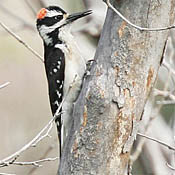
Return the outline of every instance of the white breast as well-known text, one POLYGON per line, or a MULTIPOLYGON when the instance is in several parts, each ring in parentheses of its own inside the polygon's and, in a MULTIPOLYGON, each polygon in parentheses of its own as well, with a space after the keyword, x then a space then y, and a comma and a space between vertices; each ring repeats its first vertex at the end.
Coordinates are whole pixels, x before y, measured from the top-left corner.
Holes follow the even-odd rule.
POLYGON ((58 44, 54 46, 58 48, 59 48, 64 52, 65 56, 65 71, 64 84, 63 93, 64 93, 63 97, 64 99, 66 95, 66 99, 63 105, 62 109, 63 113, 62 118, 63 125, 62 130, 62 143, 64 143, 66 137, 67 137, 69 129, 71 126, 71 121, 72 121, 70 117, 72 116, 74 102, 75 102, 79 94, 81 88, 82 80, 84 74, 86 69, 86 65, 85 61, 81 55, 79 51, 78 47, 75 42, 73 37, 70 32, 64 32, 68 30, 64 30, 59 31, 59 37, 63 42, 63 44, 58 44))

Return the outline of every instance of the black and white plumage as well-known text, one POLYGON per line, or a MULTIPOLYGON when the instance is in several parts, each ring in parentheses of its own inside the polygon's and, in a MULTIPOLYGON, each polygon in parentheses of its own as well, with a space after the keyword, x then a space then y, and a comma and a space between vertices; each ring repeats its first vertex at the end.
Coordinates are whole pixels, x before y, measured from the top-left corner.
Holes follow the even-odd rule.
POLYGON ((48 84, 50 103, 53 116, 54 116, 61 102, 65 98, 62 108, 63 114, 56 121, 58 133, 60 144, 60 154, 71 125, 71 117, 73 110, 73 105, 77 98, 79 94, 81 87, 83 76, 85 72, 86 66, 86 62, 82 57, 79 51, 76 43, 70 31, 72 22, 80 18, 91 14, 91 11, 82 12, 69 15, 63 10, 59 7, 55 6, 49 6, 49 7, 41 9, 37 17, 37 28, 42 39, 44 43, 44 56, 45 68, 48 81, 48 84))

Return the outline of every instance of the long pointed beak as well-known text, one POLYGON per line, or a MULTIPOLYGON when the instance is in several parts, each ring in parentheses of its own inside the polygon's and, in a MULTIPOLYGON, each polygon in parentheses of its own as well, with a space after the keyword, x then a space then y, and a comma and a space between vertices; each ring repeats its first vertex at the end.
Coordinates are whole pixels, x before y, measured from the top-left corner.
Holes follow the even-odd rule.
POLYGON ((88 10, 88 11, 76 13, 69 15, 66 20, 69 22, 72 22, 78 19, 86 16, 91 14, 92 12, 92 10, 88 10))

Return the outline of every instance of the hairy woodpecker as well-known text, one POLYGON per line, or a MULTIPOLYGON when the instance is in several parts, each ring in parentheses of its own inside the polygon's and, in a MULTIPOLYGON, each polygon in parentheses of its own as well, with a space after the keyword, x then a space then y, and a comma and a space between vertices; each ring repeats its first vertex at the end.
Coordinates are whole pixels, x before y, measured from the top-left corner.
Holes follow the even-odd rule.
POLYGON ((76 43, 70 31, 72 22, 80 18, 88 15, 92 13, 91 10, 70 15, 63 10, 59 7, 55 6, 50 6, 40 10, 37 16, 37 29, 40 35, 43 40, 44 46, 44 59, 45 67, 48 83, 49 95, 51 108, 53 116, 54 116, 61 102, 65 98, 62 108, 63 113, 62 113, 61 117, 57 118, 56 122, 60 144, 60 156, 61 154, 61 148, 63 148, 65 140, 68 134, 71 123, 71 117, 73 110, 73 105, 77 98, 79 94, 81 87, 83 76, 85 72, 86 67, 86 63, 80 53, 76 43))

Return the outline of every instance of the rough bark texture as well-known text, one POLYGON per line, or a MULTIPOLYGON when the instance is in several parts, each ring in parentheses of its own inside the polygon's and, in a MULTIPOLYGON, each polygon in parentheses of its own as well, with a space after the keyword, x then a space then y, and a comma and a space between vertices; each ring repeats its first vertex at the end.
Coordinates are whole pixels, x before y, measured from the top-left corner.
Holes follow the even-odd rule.
MULTIPOLYGON (((73 116, 74 120, 72 126, 62 157, 58 174, 63 175, 68 175, 72 174, 77 175, 87 174, 96 175, 123 175, 126 168, 132 145, 137 132, 140 119, 143 112, 144 106, 151 89, 154 84, 161 61, 163 51, 169 31, 157 32, 141 32, 129 26, 122 20, 109 8, 95 57, 96 62, 94 62, 91 72, 91 76, 87 77, 83 87, 82 91, 76 104, 73 116)), ((124 16, 137 25, 145 27, 155 27, 168 26, 174 22, 174 0, 164 0, 160 1, 154 0, 119 0, 114 2, 115 5, 124 16)))

